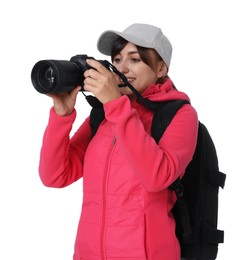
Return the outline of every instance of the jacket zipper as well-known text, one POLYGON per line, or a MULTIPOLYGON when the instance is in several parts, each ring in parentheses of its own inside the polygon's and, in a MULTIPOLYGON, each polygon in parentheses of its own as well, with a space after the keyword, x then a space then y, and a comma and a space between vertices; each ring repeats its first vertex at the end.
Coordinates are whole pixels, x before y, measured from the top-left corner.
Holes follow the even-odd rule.
POLYGON ((106 258, 105 245, 105 238, 106 218, 107 197, 107 180, 109 167, 111 160, 114 148, 116 142, 116 138, 114 135, 114 137, 111 144, 106 158, 106 162, 103 176, 102 191, 102 197, 103 201, 102 210, 102 217, 100 241, 101 257, 101 259, 105 260, 106 258))

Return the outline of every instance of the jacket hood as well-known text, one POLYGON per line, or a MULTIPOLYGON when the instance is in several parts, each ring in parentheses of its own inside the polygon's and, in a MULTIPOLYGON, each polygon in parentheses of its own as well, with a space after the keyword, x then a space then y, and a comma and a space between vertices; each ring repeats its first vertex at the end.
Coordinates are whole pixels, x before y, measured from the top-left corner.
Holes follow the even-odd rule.
POLYGON ((158 102, 162 101, 177 100, 181 99, 188 100, 190 103, 190 97, 189 99, 188 95, 183 92, 174 89, 172 81, 169 79, 168 79, 162 84, 153 84, 148 87, 142 94, 143 97, 148 99, 152 101, 158 101, 158 102))

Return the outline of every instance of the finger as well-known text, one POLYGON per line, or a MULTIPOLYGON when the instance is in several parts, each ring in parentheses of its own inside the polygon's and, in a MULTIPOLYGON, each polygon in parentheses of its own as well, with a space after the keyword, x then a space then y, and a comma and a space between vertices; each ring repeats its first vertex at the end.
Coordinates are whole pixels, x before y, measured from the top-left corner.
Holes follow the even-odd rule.
POLYGON ((87 91, 91 91, 92 93, 92 89, 95 88, 96 88, 96 81, 90 77, 86 77, 88 78, 85 78, 84 83, 84 89, 87 91))
POLYGON ((99 61, 92 59, 87 59, 86 61, 88 64, 89 65, 98 71, 101 72, 101 73, 106 71, 107 70, 105 66, 100 63, 99 61))
POLYGON ((84 76, 86 78, 93 78, 91 79, 97 78, 98 75, 96 74, 98 73, 97 70, 93 69, 89 69, 85 71, 84 76))

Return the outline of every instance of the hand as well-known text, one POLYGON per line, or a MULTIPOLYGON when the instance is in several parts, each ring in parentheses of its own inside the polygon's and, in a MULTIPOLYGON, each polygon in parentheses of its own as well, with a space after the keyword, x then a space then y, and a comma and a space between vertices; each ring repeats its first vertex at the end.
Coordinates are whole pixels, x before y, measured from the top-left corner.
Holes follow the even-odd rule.
POLYGON ((75 88, 69 93, 65 93, 47 94, 47 95, 53 99, 54 107, 54 111, 60 116, 65 116, 70 115, 73 111, 75 106, 77 94, 81 89, 81 87, 79 86, 75 88))
POLYGON ((99 62, 93 59, 88 59, 86 62, 94 69, 89 69, 85 71, 84 76, 85 77, 84 84, 84 89, 93 93, 98 100, 104 104, 115 99, 119 98, 121 95, 118 85, 117 81, 114 74, 99 62))

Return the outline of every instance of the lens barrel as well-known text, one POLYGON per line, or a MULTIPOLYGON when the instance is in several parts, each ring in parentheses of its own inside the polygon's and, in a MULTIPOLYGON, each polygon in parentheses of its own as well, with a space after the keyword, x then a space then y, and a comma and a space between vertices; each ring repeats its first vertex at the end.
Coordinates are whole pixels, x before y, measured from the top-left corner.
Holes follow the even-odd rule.
POLYGON ((77 86, 82 85, 84 80, 83 71, 82 65, 76 62, 63 60, 41 60, 36 63, 33 68, 31 74, 31 80, 33 85, 37 91, 43 94, 52 93, 69 92, 77 86))

